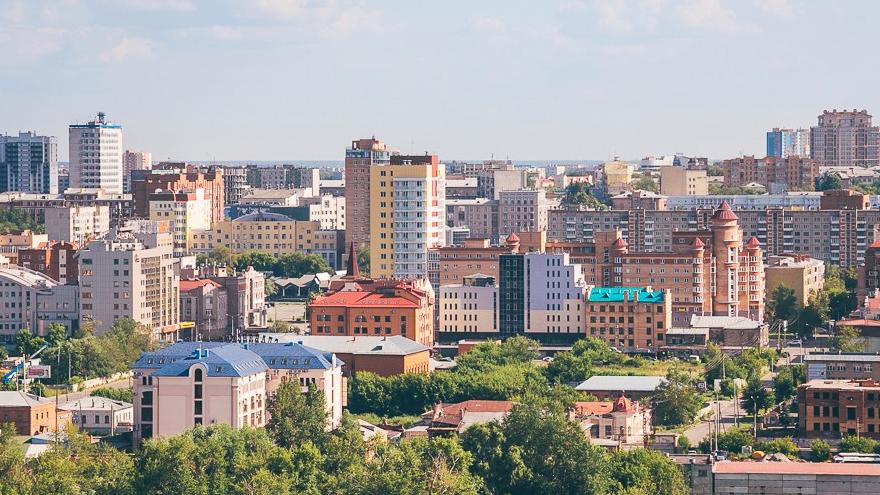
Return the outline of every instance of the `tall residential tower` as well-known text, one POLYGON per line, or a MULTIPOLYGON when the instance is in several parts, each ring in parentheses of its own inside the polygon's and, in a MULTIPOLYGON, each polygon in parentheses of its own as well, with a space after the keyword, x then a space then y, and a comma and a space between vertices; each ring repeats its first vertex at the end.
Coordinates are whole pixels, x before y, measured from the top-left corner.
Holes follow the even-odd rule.
POLYGON ((122 126, 108 122, 104 113, 98 112, 96 119, 84 124, 73 124, 69 126, 70 188, 102 189, 109 194, 123 194, 123 157, 122 126))
POLYGON ((367 139, 361 139, 353 141, 351 147, 346 150, 344 177, 345 181, 345 195, 347 202, 348 216, 345 233, 345 247, 351 246, 353 242, 356 249, 370 244, 371 236, 370 231, 371 205, 370 170, 373 165, 389 165, 391 152, 387 150, 385 144, 374 137, 367 139))
POLYGON ((880 165, 878 158, 878 144, 880 144, 880 128, 872 125, 872 117, 866 110, 840 111, 835 109, 818 116, 818 125, 811 128, 811 156, 821 166, 873 167, 880 165))
POLYGON ((48 136, 39 136, 32 132, 20 132, 17 137, 0 135, 0 192, 12 191, 33 193, 58 194, 57 138, 48 136))

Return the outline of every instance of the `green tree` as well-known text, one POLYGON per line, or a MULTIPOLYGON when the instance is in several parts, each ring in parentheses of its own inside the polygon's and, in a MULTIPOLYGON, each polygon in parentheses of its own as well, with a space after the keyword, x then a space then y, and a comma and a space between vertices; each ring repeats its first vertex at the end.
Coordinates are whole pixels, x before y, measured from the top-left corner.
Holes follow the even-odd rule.
POLYGON ((500 343, 492 342, 481 343, 457 359, 457 367, 464 369, 484 369, 488 366, 519 363, 525 364, 537 359, 540 355, 538 351, 539 342, 520 336, 516 336, 507 339, 500 343))
POLYGON ((366 246, 362 246, 357 249, 357 260, 359 272, 362 277, 369 277, 370 273, 370 250, 366 246))
POLYGON ((840 352, 851 353, 865 352, 867 349, 867 340, 862 335, 860 330, 850 326, 841 326, 836 329, 836 333, 831 342, 832 348, 840 352))
POLYGON ((267 412, 269 419, 265 428, 280 446, 289 447, 301 444, 306 441, 319 442, 324 438, 328 420, 326 406, 323 392, 316 387, 309 387, 308 392, 303 395, 298 381, 289 381, 281 384, 274 395, 267 402, 267 412))
POLYGON ((565 189, 565 194, 561 203, 568 205, 579 205, 597 209, 607 209, 607 206, 598 200, 591 192, 592 188, 590 184, 583 182, 575 182, 568 185, 565 189))
POLYGON ((29 230, 41 234, 45 233, 45 225, 36 222, 23 211, 12 208, 0 208, 0 233, 9 233, 14 232, 19 233, 25 230, 29 230))
POLYGON ((590 444, 580 427, 568 419, 563 406, 534 397, 527 397, 520 403, 515 405, 503 424, 491 423, 472 426, 462 434, 462 446, 474 455, 475 461, 472 471, 485 480, 486 485, 491 493, 608 493, 613 485, 610 467, 610 454, 602 448, 590 444))
POLYGON ((632 182, 632 188, 634 189, 653 192, 658 192, 657 183, 651 178, 646 176, 642 176, 632 182))
POLYGON ((744 410, 750 414, 755 414, 771 407, 774 405, 775 399, 773 392, 764 387, 759 378, 754 377, 748 381, 747 385, 743 391, 741 401, 744 410))
POLYGON ((129 403, 133 403, 133 390, 130 388, 99 388, 91 391, 91 396, 107 398, 113 400, 121 401, 129 403))
POLYGON ((744 446, 754 446, 755 440, 747 428, 740 427, 728 430, 723 432, 718 435, 718 449, 721 450, 739 454, 744 446))
POLYGON ((67 339, 68 335, 67 329, 63 323, 53 323, 48 326, 46 341, 50 347, 57 347, 63 344, 67 339))
POLYGON ((779 401, 785 400, 794 397, 797 391, 797 387, 805 381, 805 371, 803 365, 791 365, 779 367, 776 374, 773 379, 774 385, 775 399, 779 401))
POLYGON ((278 286, 270 279, 265 277, 264 288, 264 293, 266 298, 271 298, 276 295, 278 290, 278 286))
POLYGON ((228 247, 224 246, 219 246, 212 249, 208 254, 198 253, 196 262, 198 266, 204 266, 210 264, 216 264, 222 266, 233 266, 234 257, 228 247))
POLYGON ((319 255, 315 254, 306 254, 299 252, 281 255, 277 260, 274 271, 276 276, 291 277, 299 277, 303 275, 324 272, 330 272, 332 269, 325 259, 319 255))
POLYGON ((824 462, 830 459, 831 455, 831 448, 829 444, 825 441, 821 439, 815 439, 810 445, 812 455, 812 459, 816 462, 824 462))
POLYGON ((770 300, 770 311, 767 312, 772 315, 773 320, 778 321, 786 320, 792 322, 798 314, 799 306, 794 290, 783 285, 779 285, 771 291, 770 300))
POLYGON ((591 337, 576 341, 571 350, 558 353, 545 369, 545 374, 549 380, 553 382, 570 383, 583 381, 590 377, 594 366, 598 364, 619 364, 622 360, 622 354, 612 351, 607 341, 591 337))
POLYGON ((755 445, 755 450, 759 450, 768 454, 777 453, 783 454, 790 458, 797 458, 799 451, 799 447, 793 442, 791 438, 784 437, 782 438, 777 438, 764 442, 760 442, 755 445))
POLYGON ((692 423, 700 410, 702 403, 698 392, 692 380, 684 374, 674 370, 670 370, 666 382, 659 386, 652 398, 654 418, 658 424, 666 426, 678 426, 692 423))
POLYGON ((635 449, 628 451, 620 452, 613 455, 611 465, 611 471, 614 478, 623 488, 625 493, 637 493, 667 495, 686 495, 691 492, 685 480, 682 470, 669 457, 658 451, 643 449, 635 449))
POLYGON ((289 322, 281 320, 274 320, 270 326, 270 331, 277 333, 290 333, 294 331, 293 326, 289 322))
POLYGON ((29 355, 34 353, 46 343, 44 338, 39 336, 35 336, 27 329, 22 328, 16 336, 16 351, 18 355, 29 355))
POLYGON ((842 180, 837 174, 829 173, 825 173, 815 179, 815 191, 822 191, 837 190, 843 188, 842 180))

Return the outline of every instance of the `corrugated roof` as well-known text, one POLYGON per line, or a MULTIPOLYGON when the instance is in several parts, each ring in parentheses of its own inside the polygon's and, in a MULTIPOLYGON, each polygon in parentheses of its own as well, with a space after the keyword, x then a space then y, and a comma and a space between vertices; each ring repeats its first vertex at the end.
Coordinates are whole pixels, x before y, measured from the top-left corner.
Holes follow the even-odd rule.
POLYGON ((663 302, 665 293, 661 290, 648 290, 644 288, 612 287, 594 287, 589 290, 588 302, 623 302, 625 296, 628 301, 633 301, 638 297, 638 302, 643 303, 654 303, 663 302))
POLYGON ((820 353, 811 353, 802 357, 805 362, 821 362, 828 361, 851 362, 880 362, 880 355, 876 354, 842 354, 820 353))
POLYGON ((714 316, 692 315, 690 325, 693 328, 719 328, 738 329, 742 330, 747 329, 758 329, 762 323, 745 317, 737 316, 714 316))
POLYGON ((593 376, 574 388, 579 391, 600 391, 623 392, 652 392, 660 385, 666 381, 665 377, 657 376, 593 376))

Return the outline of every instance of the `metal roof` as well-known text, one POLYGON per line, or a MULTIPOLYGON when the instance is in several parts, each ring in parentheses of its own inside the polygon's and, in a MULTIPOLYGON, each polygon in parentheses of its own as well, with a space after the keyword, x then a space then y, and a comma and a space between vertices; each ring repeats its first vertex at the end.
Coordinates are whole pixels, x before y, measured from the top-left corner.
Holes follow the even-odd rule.
POLYGON ((824 353, 813 353, 803 356, 803 360, 807 362, 833 361, 854 362, 880 362, 880 355, 876 354, 846 354, 824 353))
POLYGON ((589 290, 588 302, 623 302, 625 298, 629 302, 652 303, 664 302, 664 292, 661 290, 653 290, 649 291, 644 288, 610 287, 594 287, 589 290), (637 296, 639 301, 634 301, 637 296))
POLYGON ((304 336, 287 333, 261 333, 259 337, 273 340, 277 339, 281 342, 298 342, 305 346, 324 351, 339 354, 351 354, 360 355, 364 354, 383 355, 406 355, 429 350, 427 346, 400 335, 383 337, 377 336, 324 336, 312 335, 304 336))
POLYGON ((600 391, 629 392, 633 391, 638 392, 653 392, 660 385, 666 381, 665 377, 657 376, 593 376, 575 387, 575 390, 582 391, 600 391))
POLYGON ((51 400, 31 394, 21 391, 0 391, 0 407, 27 407, 43 405, 49 403, 54 403, 51 400))

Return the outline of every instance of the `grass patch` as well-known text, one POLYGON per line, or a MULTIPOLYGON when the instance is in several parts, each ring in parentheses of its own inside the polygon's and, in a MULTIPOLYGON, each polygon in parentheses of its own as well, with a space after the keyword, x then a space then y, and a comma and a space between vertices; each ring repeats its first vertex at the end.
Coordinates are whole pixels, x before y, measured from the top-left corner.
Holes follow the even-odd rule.
POLYGON ((356 418, 378 426, 384 424, 399 426, 404 428, 408 428, 412 426, 422 418, 420 416, 412 415, 413 416, 407 415, 397 416, 385 418, 373 413, 352 414, 356 418))
POLYGON ((636 376, 666 376, 670 368, 674 366, 680 370, 691 374, 704 375, 703 365, 679 360, 657 360, 639 359, 637 360, 627 360, 620 364, 612 365, 597 366, 593 370, 593 375, 613 375, 636 376))

